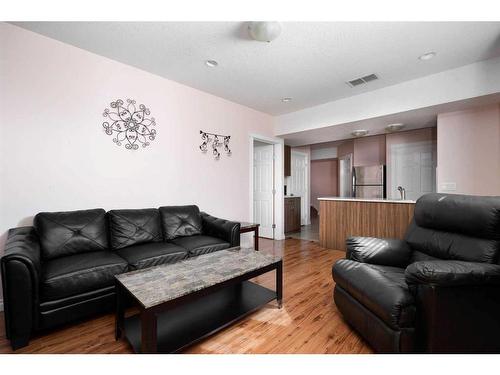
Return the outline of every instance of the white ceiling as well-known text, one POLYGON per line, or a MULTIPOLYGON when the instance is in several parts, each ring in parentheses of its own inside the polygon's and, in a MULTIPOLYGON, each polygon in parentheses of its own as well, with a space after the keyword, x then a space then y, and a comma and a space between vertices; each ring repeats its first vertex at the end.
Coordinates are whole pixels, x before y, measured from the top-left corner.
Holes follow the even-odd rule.
POLYGON ((16 25, 187 85, 273 115, 283 114, 461 66, 500 55, 500 22, 422 22, 414 23, 366 22, 285 22, 281 36, 270 44, 249 40, 244 22, 17 22, 16 25), (355 88, 347 87, 345 81, 372 73, 379 75, 380 80, 355 88), (418 56, 429 51, 438 52, 434 59, 425 62, 418 60, 418 56), (209 68, 204 65, 206 59, 218 60, 219 67, 209 68), (292 97, 294 101, 287 103, 280 102, 282 97, 292 97))
POLYGON ((359 129, 369 130, 369 135, 386 134, 385 127, 390 124, 401 123, 405 125, 402 131, 405 131, 436 126, 437 122, 437 115, 440 113, 450 112, 469 109, 500 102, 500 93, 458 101, 415 110, 359 121, 298 132, 285 135, 284 138, 286 144, 292 146, 315 145, 321 148, 323 143, 328 142, 334 142, 353 138, 352 131, 359 129))

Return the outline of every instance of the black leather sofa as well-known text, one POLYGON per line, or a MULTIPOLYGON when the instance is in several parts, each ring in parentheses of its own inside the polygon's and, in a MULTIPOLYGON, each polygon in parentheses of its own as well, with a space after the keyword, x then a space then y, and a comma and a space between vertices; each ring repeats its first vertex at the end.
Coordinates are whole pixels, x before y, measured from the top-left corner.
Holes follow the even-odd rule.
POLYGON ((346 258, 335 262, 332 272, 335 281, 334 300, 346 321, 360 333, 377 352, 426 352, 435 353, 500 352, 500 267, 499 262, 500 240, 500 197, 477 197, 461 195, 429 194, 418 199, 415 208, 414 217, 404 240, 355 237, 347 239, 346 258))
POLYGON ((14 349, 27 345, 32 334, 110 310, 114 307, 114 275, 161 264, 176 262, 186 258, 237 246, 240 242, 239 223, 216 218, 200 211, 197 206, 187 206, 170 206, 157 209, 139 209, 113 210, 106 213, 103 209, 96 209, 67 212, 40 213, 35 216, 33 227, 14 228, 9 231, 4 255, 1 260, 1 267, 4 301, 6 334, 14 349))

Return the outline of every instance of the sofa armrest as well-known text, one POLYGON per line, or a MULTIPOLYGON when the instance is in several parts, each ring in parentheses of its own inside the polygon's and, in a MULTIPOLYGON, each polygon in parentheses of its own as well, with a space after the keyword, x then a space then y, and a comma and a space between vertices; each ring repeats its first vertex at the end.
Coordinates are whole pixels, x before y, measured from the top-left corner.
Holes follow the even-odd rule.
POLYGON ((434 260, 432 261, 421 261, 413 263, 406 268, 405 275, 406 282, 410 285, 420 284, 424 284, 447 287, 473 285, 500 285, 500 265, 485 263, 479 263, 462 261, 446 260, 434 260))
POLYGON ((240 223, 218 218, 210 215, 204 212, 201 212, 203 231, 204 234, 222 239, 230 243, 231 247, 240 246, 240 223))
POLYGON ((22 227, 9 230, 8 237, 5 247, 5 253, 1 260, 1 267, 6 329, 7 337, 11 340, 11 344, 14 349, 27 344, 31 333, 37 326, 39 299, 39 284, 41 273, 40 243, 33 227, 22 227))
POLYGON ((388 239, 369 237, 349 237, 346 241, 346 258, 352 260, 363 263, 400 267, 405 267, 408 265, 411 253, 411 249, 405 241, 398 239, 388 239))

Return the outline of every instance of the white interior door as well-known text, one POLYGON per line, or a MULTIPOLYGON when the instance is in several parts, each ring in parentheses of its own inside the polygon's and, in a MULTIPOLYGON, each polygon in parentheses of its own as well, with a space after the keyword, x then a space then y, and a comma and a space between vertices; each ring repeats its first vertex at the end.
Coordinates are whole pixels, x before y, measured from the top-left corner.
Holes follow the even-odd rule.
POLYGON ((260 145, 254 147, 253 176, 253 201, 254 206, 253 213, 255 222, 260 224, 259 231, 259 236, 274 239, 274 149, 274 145, 260 145))
POLYGON ((401 186, 406 189, 406 199, 417 200, 421 195, 436 191, 436 146, 434 142, 417 142, 417 143, 393 145, 391 148, 391 174, 390 178, 391 184, 388 196, 393 199, 400 199, 400 194, 396 187, 401 186))
POLYGON ((291 175, 289 178, 289 187, 287 187, 292 195, 301 197, 301 225, 306 225, 310 224, 309 215, 309 177, 308 154, 296 151, 292 151, 291 158, 291 175))

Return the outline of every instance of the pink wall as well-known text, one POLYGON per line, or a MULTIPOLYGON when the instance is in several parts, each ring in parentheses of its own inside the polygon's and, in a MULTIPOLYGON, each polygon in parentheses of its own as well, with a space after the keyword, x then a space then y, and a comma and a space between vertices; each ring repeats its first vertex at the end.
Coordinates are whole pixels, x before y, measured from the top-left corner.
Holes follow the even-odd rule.
POLYGON ((315 207, 319 212, 319 202, 316 198, 328 196, 338 196, 338 159, 324 159, 322 160, 315 160, 311 161, 311 205, 315 207))
POLYGON ((161 205, 198 204, 203 210, 230 219, 249 220, 249 133, 273 136, 273 120, 271 116, 140 70, 2 22, 0 26, 0 102, 2 115, 0 145, 0 256, 2 252, 8 228, 31 224, 33 215, 40 211, 72 210, 99 207, 106 209, 156 207, 161 205), (157 138, 145 149, 130 151, 116 145, 103 131, 103 110, 118 98, 132 98, 148 106, 157 123, 157 138), (200 130, 231 135, 232 156, 222 155, 220 161, 200 152, 200 130))
POLYGON ((500 103, 470 110, 439 114, 437 124, 437 150, 438 154, 437 181, 438 192, 460 193, 478 195, 500 195, 500 103), (456 183, 456 190, 447 190, 445 184, 456 183))
POLYGON ((378 136, 373 136, 358 138, 354 139, 354 155, 353 166, 367 166, 385 164, 386 162, 386 150, 385 135, 376 135, 378 136))

